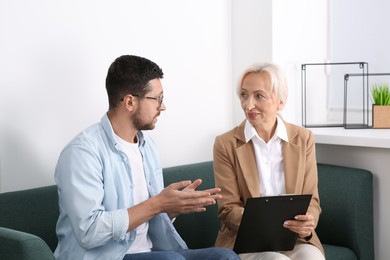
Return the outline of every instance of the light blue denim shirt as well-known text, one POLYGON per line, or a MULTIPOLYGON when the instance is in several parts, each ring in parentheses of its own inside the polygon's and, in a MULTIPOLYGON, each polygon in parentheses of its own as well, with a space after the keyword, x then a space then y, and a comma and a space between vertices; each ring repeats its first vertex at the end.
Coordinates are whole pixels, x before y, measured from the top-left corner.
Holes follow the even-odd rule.
MULTIPOLYGON (((59 242, 54 254, 57 259, 75 260, 80 259, 122 259, 136 237, 136 231, 127 232, 129 220, 127 209, 134 205, 133 198, 133 185, 131 170, 127 157, 119 148, 117 140, 107 115, 104 115, 100 123, 95 124, 79 134, 64 148, 60 155, 55 172, 55 179, 58 189, 60 214, 57 224, 56 232, 59 242)), ((161 167, 157 150, 151 138, 140 131, 137 135, 139 142, 139 147, 142 155, 149 195, 155 197, 164 187, 161 167)), ((188 247, 176 231, 171 221, 165 212, 149 220, 149 235, 153 244, 153 250, 170 250, 179 251, 188 247)))

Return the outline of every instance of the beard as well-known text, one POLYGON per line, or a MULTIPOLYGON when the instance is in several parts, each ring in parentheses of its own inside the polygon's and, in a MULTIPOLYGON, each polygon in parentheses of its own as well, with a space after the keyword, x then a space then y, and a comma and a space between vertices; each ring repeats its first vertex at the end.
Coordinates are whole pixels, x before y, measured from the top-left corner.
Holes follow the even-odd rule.
POLYGON ((138 113, 134 116, 133 121, 133 123, 135 127, 138 131, 145 130, 151 130, 155 128, 154 117, 152 121, 148 122, 146 122, 141 118, 140 113, 138 113))

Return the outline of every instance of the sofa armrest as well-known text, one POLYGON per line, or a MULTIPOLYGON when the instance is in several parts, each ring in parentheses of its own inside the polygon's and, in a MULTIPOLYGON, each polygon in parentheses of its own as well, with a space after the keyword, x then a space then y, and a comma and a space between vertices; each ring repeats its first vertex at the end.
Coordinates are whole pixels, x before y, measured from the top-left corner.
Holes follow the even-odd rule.
POLYGON ((0 227, 0 259, 17 260, 34 260, 38 259, 43 260, 55 260, 53 253, 46 243, 40 238, 34 235, 27 233, 7 228, 0 227))
POLYGON ((350 248, 356 255, 357 259, 364 260, 370 260, 374 259, 373 213, 373 176, 371 172, 363 169, 323 164, 318 164, 319 190, 322 211, 317 229, 317 233, 322 243, 330 245, 350 248))

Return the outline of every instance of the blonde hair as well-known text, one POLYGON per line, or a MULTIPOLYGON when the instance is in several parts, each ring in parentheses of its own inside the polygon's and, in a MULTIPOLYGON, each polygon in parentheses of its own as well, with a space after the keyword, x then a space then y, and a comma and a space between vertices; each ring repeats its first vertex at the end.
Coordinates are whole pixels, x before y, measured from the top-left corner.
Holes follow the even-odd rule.
POLYGON ((275 64, 271 63, 263 62, 265 63, 256 63, 247 68, 242 75, 239 80, 237 90, 237 95, 240 96, 241 89, 242 83, 244 79, 248 74, 255 73, 266 72, 270 76, 271 80, 271 91, 276 94, 279 100, 284 104, 286 103, 288 95, 288 89, 287 80, 281 68, 275 64))

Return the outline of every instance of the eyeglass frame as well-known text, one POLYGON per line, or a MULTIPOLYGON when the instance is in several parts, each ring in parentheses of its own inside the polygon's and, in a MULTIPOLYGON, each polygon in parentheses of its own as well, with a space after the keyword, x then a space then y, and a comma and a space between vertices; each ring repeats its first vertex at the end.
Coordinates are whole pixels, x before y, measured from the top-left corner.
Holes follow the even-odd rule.
MULTIPOLYGON (((149 99, 154 100, 158 102, 158 106, 160 107, 163 103, 164 96, 162 95, 158 97, 141 96, 139 96, 141 95, 130 94, 135 97, 149 99)), ((119 100, 123 101, 124 99, 124 97, 119 100)))

